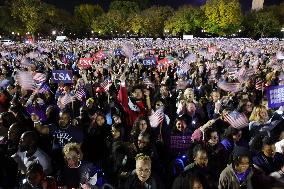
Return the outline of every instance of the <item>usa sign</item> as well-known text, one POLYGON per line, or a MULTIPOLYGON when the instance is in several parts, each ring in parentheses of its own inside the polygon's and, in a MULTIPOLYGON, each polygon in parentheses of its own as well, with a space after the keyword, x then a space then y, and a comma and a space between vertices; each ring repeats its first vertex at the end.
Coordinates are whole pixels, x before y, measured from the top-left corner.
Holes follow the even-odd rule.
POLYGON ((156 64, 156 59, 153 57, 149 57, 147 58, 146 58, 142 60, 142 64, 145 66, 155 66, 156 64))
POLYGON ((73 78, 73 75, 71 70, 53 70, 52 73, 52 78, 54 83, 61 83, 59 82, 68 83, 73 83, 72 76, 73 78))

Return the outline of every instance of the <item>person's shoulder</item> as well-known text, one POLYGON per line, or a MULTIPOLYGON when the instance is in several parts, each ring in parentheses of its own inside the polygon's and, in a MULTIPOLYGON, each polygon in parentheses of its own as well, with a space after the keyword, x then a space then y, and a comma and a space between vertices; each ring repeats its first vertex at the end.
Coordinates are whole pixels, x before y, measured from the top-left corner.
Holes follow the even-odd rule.
POLYGON ((231 164, 229 164, 229 166, 228 164, 222 172, 221 171, 220 178, 223 177, 230 176, 228 175, 233 174, 233 169, 231 164))

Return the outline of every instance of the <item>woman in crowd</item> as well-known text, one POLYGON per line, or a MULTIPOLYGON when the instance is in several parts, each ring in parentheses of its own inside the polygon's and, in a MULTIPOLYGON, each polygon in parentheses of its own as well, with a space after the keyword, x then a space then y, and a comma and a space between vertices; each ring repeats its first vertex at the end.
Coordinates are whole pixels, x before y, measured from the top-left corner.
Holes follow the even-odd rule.
POLYGON ((95 166, 91 163, 84 161, 82 161, 83 155, 80 148, 80 145, 76 143, 69 143, 64 146, 63 151, 64 158, 65 160, 65 164, 63 168, 59 171, 58 176, 58 186, 61 187, 73 188, 77 188, 81 187, 86 189, 91 187, 94 186, 102 186, 103 184, 102 176, 103 174, 100 169, 95 166))
POLYGON ((162 183, 158 179, 154 174, 152 171, 151 166, 151 160, 149 156, 142 154, 138 154, 135 159, 136 161, 136 166, 135 170, 131 176, 130 176, 125 184, 124 188, 135 188, 147 189, 151 188, 152 189, 162 189, 163 187, 162 183))

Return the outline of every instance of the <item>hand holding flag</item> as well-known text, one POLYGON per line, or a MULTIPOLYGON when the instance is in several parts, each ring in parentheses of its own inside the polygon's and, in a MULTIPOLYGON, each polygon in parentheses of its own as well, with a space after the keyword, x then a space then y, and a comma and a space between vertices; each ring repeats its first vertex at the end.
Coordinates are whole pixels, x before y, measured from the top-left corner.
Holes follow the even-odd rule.
POLYGON ((164 118, 164 107, 162 107, 158 108, 150 117, 149 115, 149 119, 151 127, 155 128, 159 126, 159 124, 163 122, 164 118))
POLYGON ((231 126, 235 128, 240 129, 245 127, 248 126, 249 122, 246 116, 245 115, 240 113, 236 111, 231 111, 233 112, 227 113, 224 115, 224 121, 228 122, 230 125, 231 126))

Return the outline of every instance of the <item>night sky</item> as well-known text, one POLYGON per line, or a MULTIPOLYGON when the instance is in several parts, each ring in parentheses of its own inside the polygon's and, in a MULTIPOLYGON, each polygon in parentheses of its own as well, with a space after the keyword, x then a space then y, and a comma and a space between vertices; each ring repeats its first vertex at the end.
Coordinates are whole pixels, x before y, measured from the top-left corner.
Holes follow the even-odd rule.
MULTIPOLYGON (((70 12, 72 12, 75 6, 79 4, 85 3, 98 4, 102 5, 104 9, 108 9, 107 8, 111 0, 42 0, 48 3, 52 4, 60 8, 62 8, 70 12)), ((154 4, 163 5, 169 5, 176 8, 177 7, 186 4, 190 4, 194 6, 199 6, 205 3, 207 1, 205 0, 154 0, 152 1, 156 3, 154 4)), ((245 11, 249 10, 251 8, 252 0, 239 0, 242 6, 242 9, 245 11)), ((280 4, 278 3, 284 2, 284 0, 265 0, 265 5, 280 4)))

